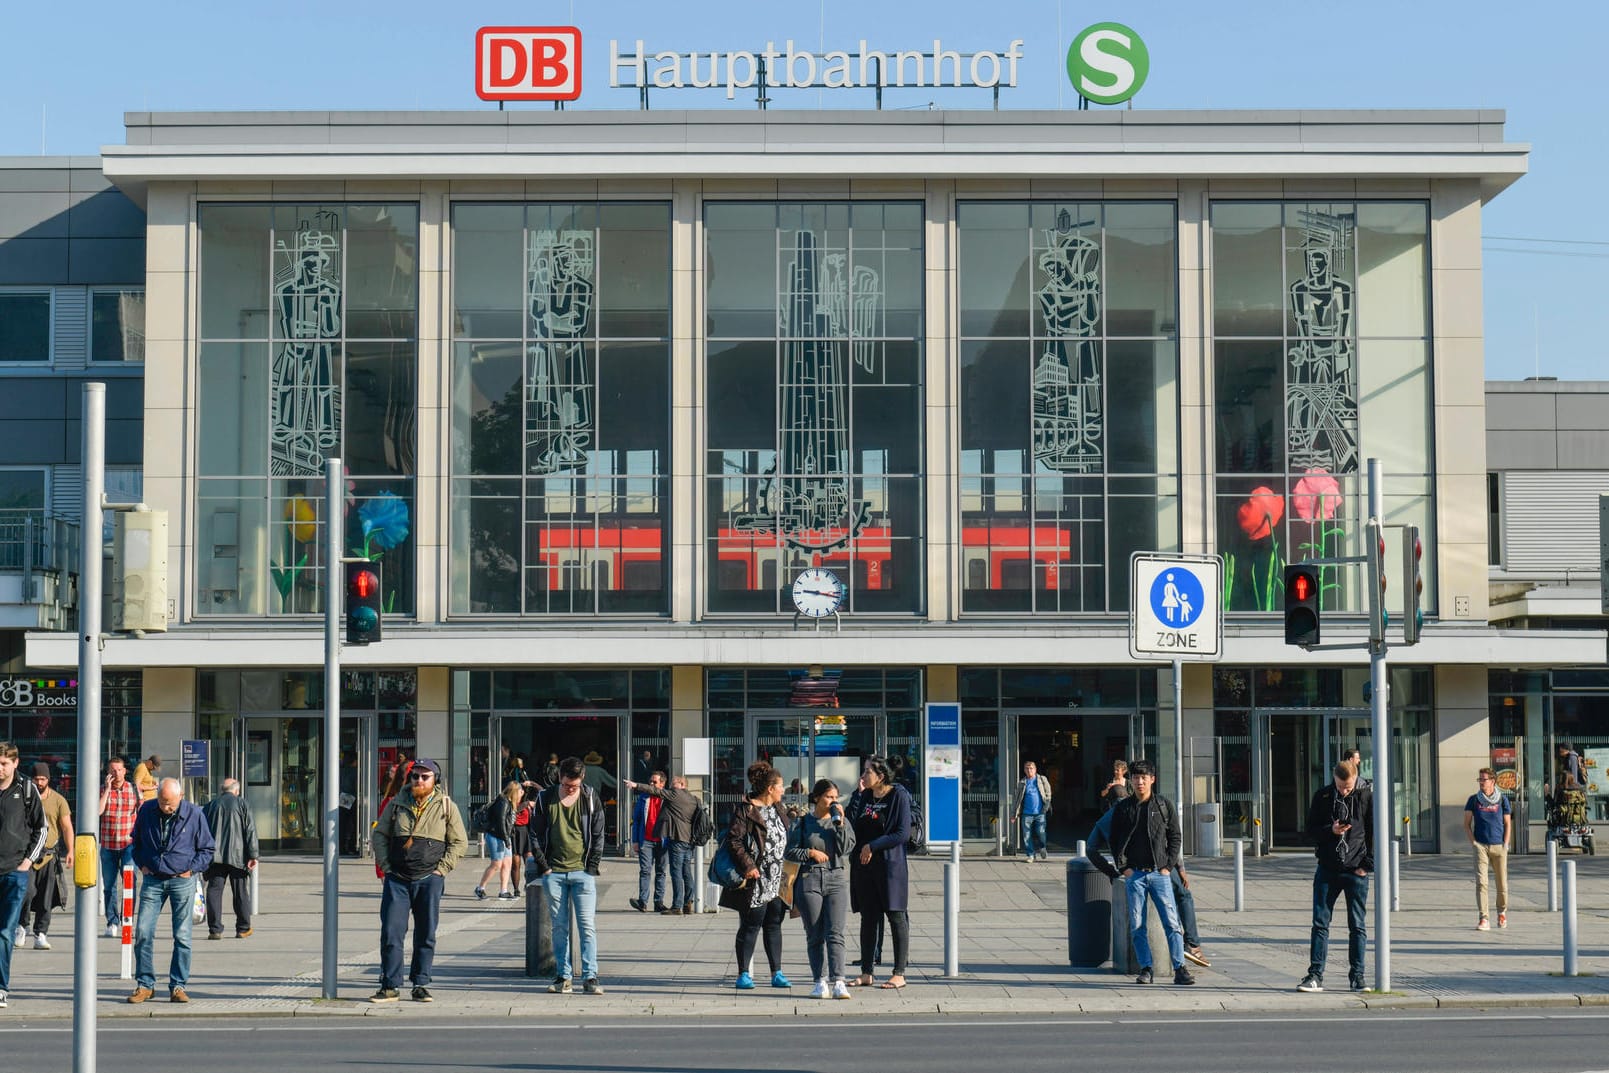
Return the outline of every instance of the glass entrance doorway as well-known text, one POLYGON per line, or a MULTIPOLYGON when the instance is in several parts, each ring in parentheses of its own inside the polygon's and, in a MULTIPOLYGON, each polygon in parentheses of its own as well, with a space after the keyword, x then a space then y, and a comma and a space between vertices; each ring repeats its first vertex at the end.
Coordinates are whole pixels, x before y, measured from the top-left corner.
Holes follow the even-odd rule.
POLYGON ((1101 796, 1111 777, 1113 761, 1143 756, 1155 760, 1155 727, 1147 727, 1140 713, 1117 710, 1080 710, 1008 715, 1003 721, 1002 738, 1007 746, 1001 762, 1005 793, 1000 803, 1001 815, 1009 822, 1002 850, 1008 855, 1021 851, 1021 831, 1009 823, 1014 814, 1016 797, 1023 778, 1023 763, 1031 759, 1051 784, 1052 806, 1047 822, 1047 842, 1053 851, 1071 852, 1079 839, 1085 839, 1102 813, 1101 796))
MULTIPOLYGON (((585 711, 572 713, 494 714, 489 719, 489 740, 508 748, 511 756, 523 757, 530 778, 541 783, 547 766, 571 755, 582 759, 586 766, 585 782, 603 799, 606 815, 606 843, 618 849, 630 831, 630 796, 620 783, 621 761, 629 748, 627 720, 618 715, 585 711)), ((498 786, 489 790, 494 793, 502 789, 498 786)))
MULTIPOLYGON (((805 807, 809 788, 820 778, 833 779, 845 801, 857 785, 865 757, 885 753, 887 737, 886 719, 883 713, 837 709, 822 709, 750 714, 747 720, 744 757, 766 761, 782 774, 785 782, 784 804, 805 807)), ((903 758, 890 756, 891 765, 903 766, 903 758)))
POLYGON ((1333 767, 1347 749, 1356 748, 1361 752, 1361 777, 1373 779, 1374 759, 1371 716, 1366 710, 1348 709, 1288 711, 1255 711, 1253 717, 1252 817, 1262 822, 1252 824, 1261 852, 1313 846, 1313 841, 1306 830, 1307 809, 1315 792, 1330 781, 1333 767))
POLYGON ((322 811, 318 774, 322 758, 322 717, 245 716, 236 719, 232 739, 233 771, 241 772, 242 793, 256 824, 261 852, 318 852, 321 846, 320 818, 322 811))

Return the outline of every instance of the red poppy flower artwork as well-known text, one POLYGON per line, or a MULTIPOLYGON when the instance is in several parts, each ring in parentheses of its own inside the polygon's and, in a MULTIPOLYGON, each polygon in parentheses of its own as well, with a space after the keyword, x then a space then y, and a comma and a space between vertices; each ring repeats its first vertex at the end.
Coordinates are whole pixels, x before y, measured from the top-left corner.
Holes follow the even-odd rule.
POLYGON ((1298 518, 1308 522, 1333 520, 1340 508, 1342 496, 1339 484, 1327 471, 1321 468, 1307 469, 1305 476, 1298 480, 1293 490, 1291 502, 1292 509, 1298 518))
POLYGON ((1272 536, 1272 527, 1281 521, 1284 511, 1284 500, 1268 486, 1259 486, 1253 490, 1247 501, 1240 506, 1238 512, 1238 524, 1249 539, 1256 542, 1272 536))

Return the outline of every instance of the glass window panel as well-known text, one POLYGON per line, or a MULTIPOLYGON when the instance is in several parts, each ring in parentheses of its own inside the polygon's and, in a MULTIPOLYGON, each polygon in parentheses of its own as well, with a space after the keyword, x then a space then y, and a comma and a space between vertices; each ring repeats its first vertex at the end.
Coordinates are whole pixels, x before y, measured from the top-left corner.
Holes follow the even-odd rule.
POLYGON ((775 338, 777 322, 778 267, 777 240, 774 206, 711 204, 706 207, 705 248, 706 328, 709 338, 775 338))
POLYGON ((453 210, 454 288, 455 312, 453 331, 455 336, 488 339, 520 339, 524 305, 524 214, 522 205, 494 205, 456 204, 453 210))
POLYGON ((454 612, 517 614, 521 610, 519 581, 521 504, 518 481, 476 482, 472 490, 467 482, 454 480, 453 484, 454 502, 454 550, 454 577, 454 612))
POLYGON ((1279 204, 1215 202, 1211 210, 1212 228, 1214 333, 1219 336, 1281 336, 1285 305, 1281 250, 1282 234, 1279 204))
POLYGON ((201 344, 199 354, 197 416, 199 428, 198 471, 202 476, 266 476, 268 471, 268 347, 267 343, 211 342, 201 344))
POLYGON ((207 204, 199 206, 201 335, 203 339, 260 339, 268 337, 269 270, 271 249, 269 236, 270 206, 207 204))
POLYGON ((91 360, 97 362, 142 362, 145 357, 145 298, 143 290, 119 290, 115 291, 96 291, 91 294, 91 360))
POLYGON ((1108 421, 1108 471, 1116 473, 1141 473, 1174 472, 1177 468, 1177 357, 1172 341, 1112 341, 1107 344, 1107 382, 1105 410, 1108 414, 1123 415, 1121 420, 1108 421))
POLYGON ((453 397, 453 466, 456 474, 518 475, 522 470, 523 444, 523 349, 517 342, 456 343, 455 348, 455 383, 453 397))
POLYGON ((1137 336, 1171 335, 1177 331, 1176 260, 1176 228, 1172 205, 1140 203, 1108 203, 1105 207, 1105 295, 1110 335, 1137 336))
POLYGON ((961 445, 963 450, 1026 450, 1032 435, 1030 409, 1032 349, 1028 340, 1003 342, 963 342, 961 350, 961 445))
POLYGON ((359 476, 381 474, 411 475, 414 471, 416 393, 415 348, 411 343, 349 343, 346 354, 343 420, 345 430, 343 461, 347 473, 359 476))
MULTIPOLYGON (((27 510, 42 510, 45 505, 46 475, 44 469, 0 468, 0 510, 12 511, 27 510)), ((21 562, 6 564, 14 568, 21 562)))
POLYGON ((197 614, 264 614, 270 588, 266 574, 268 529, 267 522, 267 480, 201 479, 197 485, 197 614))
POLYGON ((613 451, 641 450, 663 452, 669 443, 670 398, 669 393, 670 360, 667 348, 662 344, 609 343, 601 346, 599 362, 598 423, 600 444, 613 451))
POLYGON ((631 338, 667 338, 669 333, 670 249, 670 207, 663 205, 604 205, 600 207, 599 279, 604 285, 599 296, 599 331, 604 337, 631 338))
POLYGON ((1283 206, 1284 219, 1286 335, 1296 337, 1356 337, 1356 206, 1351 203, 1288 203, 1283 206))
POLYGON ((0 362, 45 362, 51 359, 51 295, 47 292, 0 292, 0 362))
POLYGON ((349 316, 364 323, 348 325, 349 337, 382 338, 411 338, 415 333, 414 321, 417 299, 418 242, 418 209, 410 204, 348 205, 344 214, 346 294, 349 316))
POLYGON ((1423 203, 1359 203, 1357 210, 1358 232, 1358 333, 1364 336, 1423 337, 1427 335, 1429 290, 1427 285, 1428 209, 1423 203))
POLYGON ((1379 458, 1386 475, 1431 473, 1431 424, 1428 345, 1418 340, 1363 340, 1359 346, 1359 429, 1371 457, 1379 458))
POLYGON ((1280 341, 1218 341, 1215 345, 1215 436, 1217 447, 1217 468, 1220 473, 1276 472, 1283 467, 1285 442, 1284 347, 1280 341))
POLYGON ((967 203, 959 206, 959 297, 962 336, 1023 337, 1029 333, 1030 302, 1028 205, 1024 204, 967 203))

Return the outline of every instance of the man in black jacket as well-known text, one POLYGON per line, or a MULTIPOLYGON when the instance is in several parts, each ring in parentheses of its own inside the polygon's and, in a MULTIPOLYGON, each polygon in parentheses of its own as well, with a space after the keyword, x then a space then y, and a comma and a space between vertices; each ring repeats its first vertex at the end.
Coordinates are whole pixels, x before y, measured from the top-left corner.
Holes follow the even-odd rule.
POLYGON ((0 742, 0 1008, 6 1007, 10 983, 10 967, 16 928, 23 910, 29 886, 29 873, 43 853, 47 835, 45 813, 40 795, 32 782, 18 775, 19 751, 11 742, 0 742))
POLYGON ((1360 783, 1355 768, 1345 760, 1334 765, 1333 783, 1320 789, 1313 797, 1307 823, 1309 833, 1315 840, 1316 867, 1313 882, 1313 916, 1308 973, 1297 987, 1300 992, 1322 992, 1330 923, 1336 900, 1344 893, 1347 903, 1349 978, 1351 991, 1364 991, 1364 953, 1366 938, 1366 903, 1370 874, 1374 868, 1372 789, 1360 783))
POLYGON ((580 758, 568 757, 558 765, 558 782, 539 793, 530 821, 530 852, 527 857, 527 880, 541 878, 548 899, 556 964, 556 978, 548 990, 555 995, 572 993, 569 933, 572 910, 581 935, 580 951, 584 993, 603 994, 598 978, 595 919, 596 881, 600 872, 606 820, 600 795, 585 783, 586 766, 580 758))
POLYGON ((203 807, 203 813, 213 834, 216 847, 213 862, 204 872, 206 887, 205 899, 209 940, 222 940, 224 932, 222 912, 223 890, 226 881, 231 888, 236 938, 246 938, 252 934, 249 892, 249 873, 257 867, 259 848, 254 819, 250 809, 239 795, 239 781, 233 778, 226 778, 221 787, 222 792, 203 807))
POLYGON ((1174 805, 1154 792, 1156 770, 1148 760, 1138 760, 1128 769, 1131 795, 1118 801, 1110 811, 1110 841, 1115 867, 1098 849, 1102 827, 1098 826, 1087 849, 1088 860, 1108 876, 1125 880, 1131 934, 1136 957, 1141 966, 1135 982, 1146 985, 1155 981, 1146 927, 1147 899, 1155 903, 1164 927, 1176 985, 1193 985, 1196 980, 1185 967, 1182 929, 1173 895, 1171 873, 1178 867, 1183 836, 1174 805))
POLYGON ((685 775, 672 777, 669 789, 625 780, 625 786, 648 797, 658 797, 663 803, 658 817, 656 834, 668 842, 672 885, 672 903, 666 913, 692 915, 696 902, 694 867, 694 820, 700 804, 698 797, 688 790, 685 775))

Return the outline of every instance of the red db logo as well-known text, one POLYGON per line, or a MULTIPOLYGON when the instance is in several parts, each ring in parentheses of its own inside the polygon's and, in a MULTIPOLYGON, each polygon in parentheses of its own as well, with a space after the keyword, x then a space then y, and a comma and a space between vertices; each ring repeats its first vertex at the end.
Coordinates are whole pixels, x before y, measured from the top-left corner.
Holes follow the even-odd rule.
POLYGON ((581 91, 581 33, 575 27, 483 27, 476 34, 476 94, 484 100, 577 100, 581 91))

